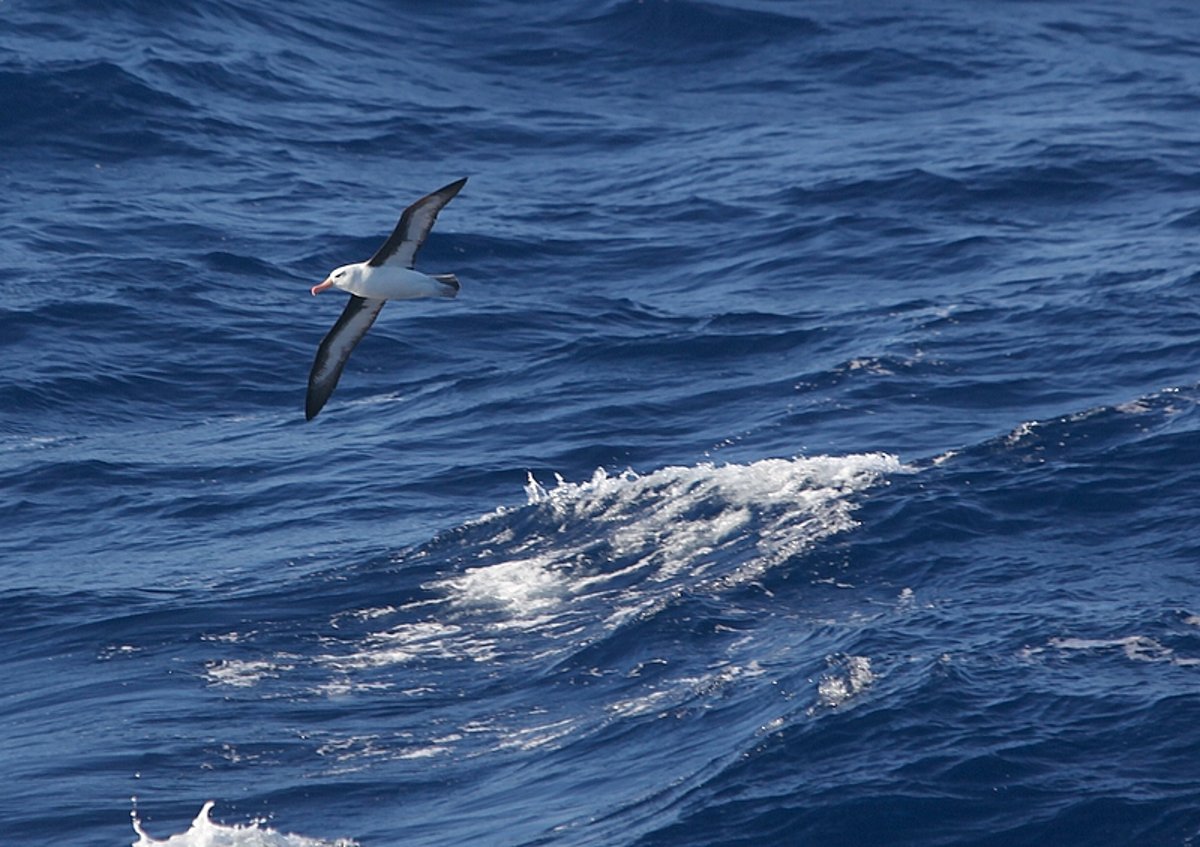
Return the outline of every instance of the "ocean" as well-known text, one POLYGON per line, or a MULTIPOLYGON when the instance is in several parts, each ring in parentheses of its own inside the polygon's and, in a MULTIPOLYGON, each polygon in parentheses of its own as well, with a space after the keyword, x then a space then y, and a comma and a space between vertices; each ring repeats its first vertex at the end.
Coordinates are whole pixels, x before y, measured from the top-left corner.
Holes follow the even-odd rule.
POLYGON ((1194 845, 1200 833, 1200 8, 1186 2, 770 2, 766 0, 444 1, 0 0, 0 842, 7 847, 442 847, 756 847, 760 845, 1194 845), (304 420, 305 385, 317 346, 344 307, 343 293, 308 294, 335 266, 368 259, 417 197, 466 176, 417 258, 417 269, 458 275, 458 298, 390 303, 355 352, 322 415, 304 420))

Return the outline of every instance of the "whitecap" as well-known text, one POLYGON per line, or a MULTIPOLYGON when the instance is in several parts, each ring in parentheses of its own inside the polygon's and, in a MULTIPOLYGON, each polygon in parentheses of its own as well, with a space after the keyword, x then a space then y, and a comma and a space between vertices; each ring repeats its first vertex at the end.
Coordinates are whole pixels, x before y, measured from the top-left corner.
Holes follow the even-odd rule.
POLYGON ((894 455, 873 453, 835 457, 765 459, 746 464, 669 466, 641 476, 630 469, 616 475, 599 468, 587 483, 559 483, 549 491, 531 478, 529 505, 546 511, 566 530, 586 522, 593 531, 573 546, 558 533, 546 539, 558 564, 567 565, 579 560, 598 533, 609 541, 614 555, 649 569, 649 579, 663 582, 689 570, 696 575, 722 548, 751 540, 757 553, 734 574, 723 575, 724 584, 745 582, 829 536, 853 528, 854 495, 905 468, 894 455))
POLYGON ((150 837, 146 832, 136 812, 131 814, 133 827, 138 839, 131 847, 357 847, 357 843, 349 839, 325 840, 298 835, 280 833, 257 822, 246 825, 224 825, 213 822, 209 816, 215 802, 210 801, 205 803, 187 831, 161 840, 150 837))

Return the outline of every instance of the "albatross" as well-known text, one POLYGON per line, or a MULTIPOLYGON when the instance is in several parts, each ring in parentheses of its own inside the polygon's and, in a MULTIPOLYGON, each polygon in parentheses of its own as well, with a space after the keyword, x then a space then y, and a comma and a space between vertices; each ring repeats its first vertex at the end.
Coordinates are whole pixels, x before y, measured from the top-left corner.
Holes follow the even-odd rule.
POLYGON ((319 346, 309 377, 306 402, 306 419, 311 420, 319 413, 334 390, 350 354, 374 322, 387 300, 435 297, 455 298, 460 286, 454 274, 423 274, 414 269, 415 256, 431 230, 440 211, 460 191, 468 180, 464 177, 417 200, 403 212, 393 232, 369 260, 337 267, 320 283, 311 288, 312 296, 332 287, 349 293, 350 297, 341 315, 319 346))

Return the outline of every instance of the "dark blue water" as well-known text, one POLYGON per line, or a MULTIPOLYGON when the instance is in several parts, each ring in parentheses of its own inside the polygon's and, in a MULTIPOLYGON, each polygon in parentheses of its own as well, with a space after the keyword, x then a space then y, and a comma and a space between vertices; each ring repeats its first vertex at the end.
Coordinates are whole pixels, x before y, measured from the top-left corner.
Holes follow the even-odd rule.
POLYGON ((2 0, 0 27, 0 830, 4 845, 628 845, 1189 845, 1200 835, 1200 421, 1200 12, 1191 3, 785 3, 673 0, 286 3, 2 0), (304 422, 304 385, 315 350, 345 298, 307 293, 332 267, 370 257, 410 201, 462 175, 471 181, 442 214, 417 267, 459 275, 459 299, 390 304, 356 352, 322 417, 304 422))

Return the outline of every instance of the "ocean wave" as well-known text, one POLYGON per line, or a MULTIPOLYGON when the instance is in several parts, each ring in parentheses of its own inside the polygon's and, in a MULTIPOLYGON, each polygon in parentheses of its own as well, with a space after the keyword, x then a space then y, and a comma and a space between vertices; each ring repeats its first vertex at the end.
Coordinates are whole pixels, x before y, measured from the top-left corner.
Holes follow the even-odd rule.
POLYGON ((0 177, 10 201, 0 215, 0 459, 3 644, 0 820, 10 841, 108 846, 133 839, 113 787, 136 796, 143 841, 297 844, 350 834, 363 843, 695 845, 746 843, 1181 843, 1194 836, 1196 797, 1177 756, 1195 737, 1196 609, 1196 274, 1194 21, 1180 5, 1024 4, 1018 16, 983 5, 917 4, 900 15, 835 3, 792 8, 757 0, 317 4, 50 0, 4 5, 0 34, 0 177), (460 274, 456 302, 390 304, 356 352, 328 411, 306 424, 302 391, 315 348, 345 303, 306 292, 330 267, 371 255, 411 199, 464 174, 471 180, 422 249, 417 268, 460 274))
POLYGON ((710 2, 655 0, 640 2, 636 0, 622 0, 612 4, 607 11, 586 21, 588 29, 601 33, 622 51, 636 51, 647 56, 655 63, 687 61, 693 62, 727 59, 743 54, 762 44, 764 40, 776 41, 810 37, 822 32, 824 28, 809 18, 782 13, 776 9, 768 11, 710 2))
MULTIPOLYGON (((586 644, 611 638, 628 623, 642 625, 686 596, 725 595, 800 557, 827 538, 853 529, 856 501, 865 491, 905 469, 894 456, 874 455, 763 460, 746 465, 705 465, 664 468, 649 474, 597 472, 587 483, 560 482, 549 489, 529 477, 526 507, 505 507, 414 549, 397 554, 391 568, 426 574, 417 592, 394 597, 392 606, 378 611, 337 609, 338 631, 329 633, 325 652, 309 661, 342 675, 371 670, 362 681, 369 686, 379 683, 378 671, 396 666, 464 661, 544 664, 550 657, 561 663, 586 644), (540 644, 529 654, 528 632, 540 632, 540 644)), ((214 685, 252 687, 268 677, 278 679, 300 660, 291 648, 275 658, 212 659, 206 674, 214 685)))

